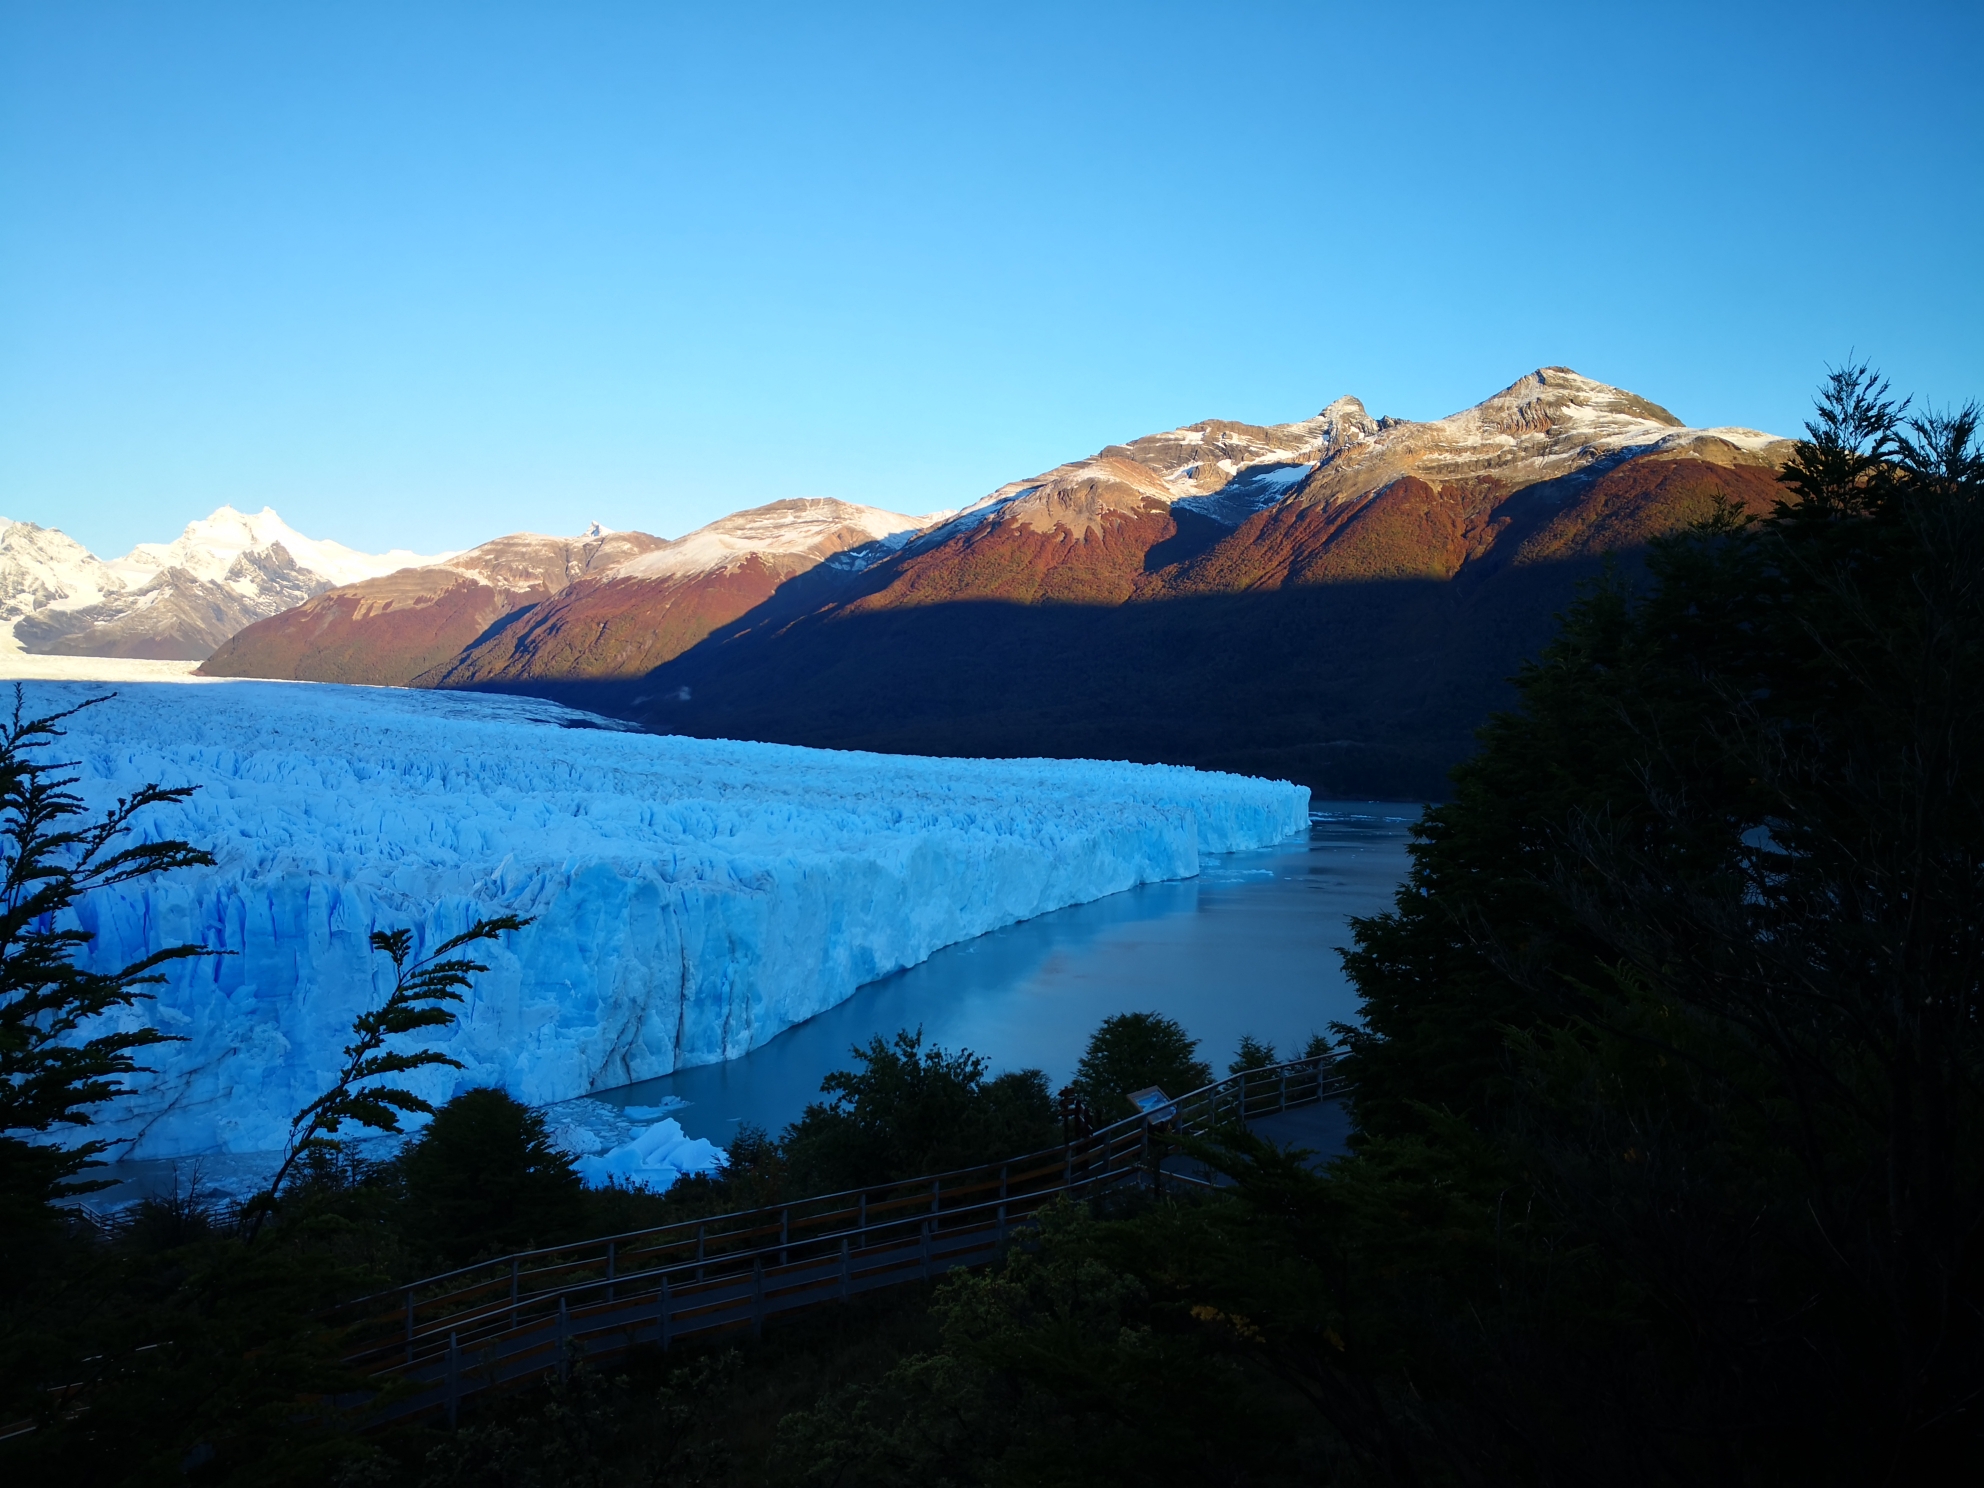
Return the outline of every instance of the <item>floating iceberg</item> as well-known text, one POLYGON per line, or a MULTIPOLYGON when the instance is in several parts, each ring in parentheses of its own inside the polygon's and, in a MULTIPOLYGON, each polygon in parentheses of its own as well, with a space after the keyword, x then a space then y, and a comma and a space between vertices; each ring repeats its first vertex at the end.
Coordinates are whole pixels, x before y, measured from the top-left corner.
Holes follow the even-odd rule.
POLYGON ((575 1158, 575 1167, 588 1184, 601 1187, 611 1182, 663 1192, 684 1174, 713 1172, 725 1166, 724 1151, 706 1139, 687 1137, 677 1120, 666 1117, 629 1140, 600 1154, 581 1154, 575 1158))
MULTIPOLYGON (((327 1087, 356 1013, 382 999, 390 968, 367 947, 371 930, 406 925, 428 946, 490 913, 517 912, 536 922, 493 948, 456 1025, 435 1041, 465 1067, 422 1071, 416 1088, 437 1102, 470 1085, 495 1084, 538 1104, 737 1056, 941 947, 1026 918, 1147 882, 1196 874, 1200 855, 1259 846, 1306 829, 1308 792, 1299 786, 1188 769, 1079 761, 929 759, 648 735, 537 700, 289 683, 235 682, 198 687, 134 684, 72 720, 55 755, 76 762, 83 798, 97 807, 147 781, 201 787, 185 806, 151 811, 144 829, 208 848, 218 865, 98 893, 79 910, 98 965, 124 964, 164 945, 190 941, 227 954, 175 965, 171 980, 127 1016, 183 1039, 146 1052, 154 1071, 101 1111, 97 1127, 134 1159, 279 1147, 291 1113, 327 1087)), ((106 690, 86 683, 28 682, 29 709, 49 712, 106 690)))

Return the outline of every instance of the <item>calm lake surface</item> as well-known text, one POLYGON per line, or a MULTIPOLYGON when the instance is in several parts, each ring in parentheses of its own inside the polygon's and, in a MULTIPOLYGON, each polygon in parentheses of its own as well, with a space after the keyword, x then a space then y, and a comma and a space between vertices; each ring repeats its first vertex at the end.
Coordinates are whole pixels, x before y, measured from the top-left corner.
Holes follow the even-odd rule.
POLYGON ((1105 1015, 1153 1010, 1176 1018, 1202 1042, 1200 1054, 1221 1070, 1245 1032, 1288 1050, 1335 1021, 1355 1021, 1357 1004, 1335 949, 1350 942, 1349 918, 1385 909, 1407 869, 1408 828, 1421 811, 1416 804, 1318 802, 1309 835, 1267 849, 1208 857, 1196 879, 1147 885, 1020 923, 941 950, 924 962, 860 989, 846 1003, 791 1029, 746 1056, 595 1094, 592 1098, 626 1108, 687 1102, 669 1112, 689 1134, 725 1144, 744 1121, 778 1132, 817 1097, 822 1076, 850 1064, 849 1046, 921 1025, 927 1042, 986 1056, 994 1071, 1033 1067, 1044 1069, 1054 1090, 1066 1083, 1090 1035, 1105 1015))

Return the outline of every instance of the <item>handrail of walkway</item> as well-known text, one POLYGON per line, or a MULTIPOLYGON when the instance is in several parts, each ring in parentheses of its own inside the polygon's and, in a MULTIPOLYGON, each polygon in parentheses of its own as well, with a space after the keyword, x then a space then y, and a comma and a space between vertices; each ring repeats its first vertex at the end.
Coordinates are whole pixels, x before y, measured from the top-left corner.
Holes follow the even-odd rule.
POLYGON ((593 1357, 735 1328, 759 1335, 767 1318, 995 1260, 1015 1229, 1060 1195, 1085 1196, 1126 1183, 1155 1186, 1177 1177, 1152 1160, 1152 1127, 1192 1135, 1339 1096, 1346 1084, 1324 1055, 1240 1072, 1141 1114, 1088 1133, 1072 1130, 1065 1144, 1006 1161, 509 1255, 406 1284, 335 1308, 327 1320, 347 1329, 347 1360, 380 1388, 403 1381, 371 1414, 380 1421, 441 1408, 453 1421, 461 1398, 564 1368, 576 1350, 593 1357))

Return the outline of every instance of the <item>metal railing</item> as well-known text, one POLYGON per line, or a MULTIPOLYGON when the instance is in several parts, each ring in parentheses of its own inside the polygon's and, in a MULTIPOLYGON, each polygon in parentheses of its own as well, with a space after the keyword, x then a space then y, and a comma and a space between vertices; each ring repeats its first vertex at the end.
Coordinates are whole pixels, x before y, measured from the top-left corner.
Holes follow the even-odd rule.
POLYGON ((1153 1127, 1191 1134, 1336 1097, 1344 1087, 1327 1057, 1294 1061, 1227 1077, 1154 1111, 1071 1137, 1064 1145, 998 1163, 510 1255, 408 1284, 337 1308, 328 1320, 349 1330, 347 1359, 380 1387, 402 1383, 372 1411, 380 1421, 440 1408, 453 1420, 462 1397, 564 1368, 575 1350, 592 1357, 724 1330, 761 1331, 767 1318, 997 1259, 1015 1228, 1061 1195, 1086 1196, 1124 1183, 1206 1182, 1163 1167, 1150 1142, 1153 1127))

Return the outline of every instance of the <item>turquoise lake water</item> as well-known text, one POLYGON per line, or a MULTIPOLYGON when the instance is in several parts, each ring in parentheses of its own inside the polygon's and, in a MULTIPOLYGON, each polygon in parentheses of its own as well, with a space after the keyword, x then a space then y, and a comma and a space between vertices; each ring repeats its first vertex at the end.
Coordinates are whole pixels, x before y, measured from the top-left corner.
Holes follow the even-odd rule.
POLYGON ((1417 804, 1319 802, 1309 835, 1263 850, 1209 857, 1197 878, 1144 886, 1017 924, 941 950, 923 963, 861 988, 846 1002, 739 1058, 595 1094, 594 1099, 634 1108, 686 1102, 669 1112, 689 1134, 725 1144, 743 1121, 777 1132, 800 1115, 827 1072, 848 1066, 850 1045, 920 1025, 927 1042, 981 1053, 995 1071, 1037 1066, 1056 1090, 1068 1080, 1090 1033, 1106 1015, 1154 1010, 1176 1018, 1202 1043, 1200 1054, 1222 1071, 1243 1033, 1297 1048, 1334 1021, 1355 1021, 1356 1001, 1335 949, 1350 943, 1349 918, 1387 908, 1408 866, 1405 848, 1417 804))

